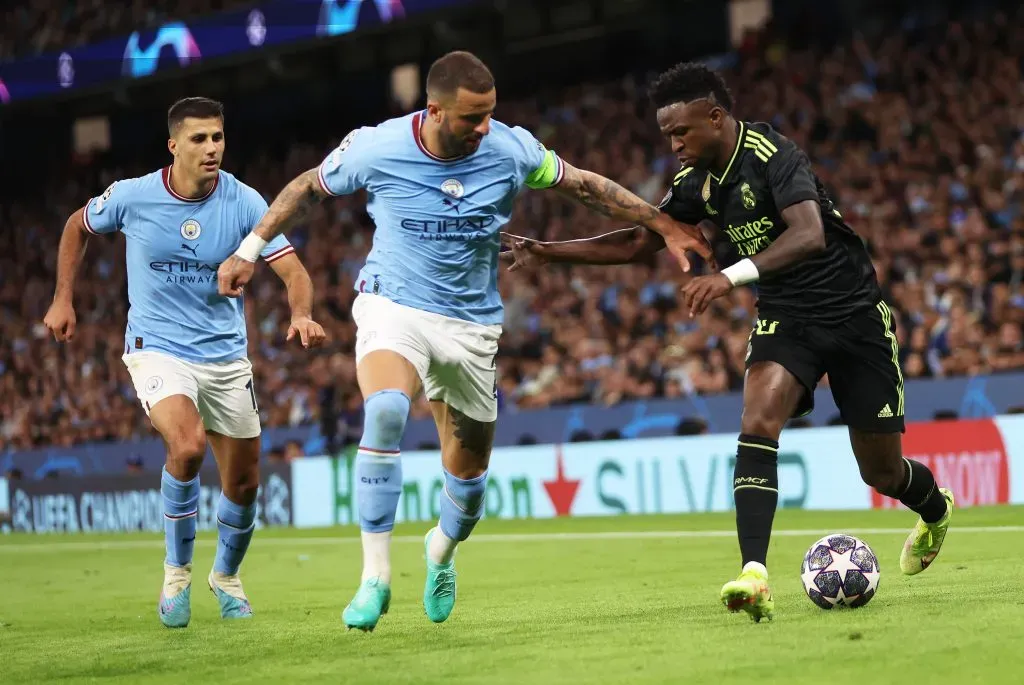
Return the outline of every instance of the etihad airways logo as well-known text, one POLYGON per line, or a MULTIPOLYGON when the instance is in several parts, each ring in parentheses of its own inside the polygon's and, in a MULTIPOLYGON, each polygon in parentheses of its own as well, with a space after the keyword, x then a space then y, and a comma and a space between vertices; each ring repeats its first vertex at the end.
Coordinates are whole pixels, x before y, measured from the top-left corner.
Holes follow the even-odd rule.
POLYGON ((151 271, 164 275, 166 283, 189 284, 207 284, 216 282, 219 264, 210 264, 194 261, 182 260, 178 261, 154 261, 149 264, 151 271))
POLYGON ((436 219, 403 219, 400 224, 403 229, 418 233, 421 240, 449 241, 468 241, 484 238, 489 235, 489 230, 498 220, 492 215, 482 217, 440 217, 436 219))

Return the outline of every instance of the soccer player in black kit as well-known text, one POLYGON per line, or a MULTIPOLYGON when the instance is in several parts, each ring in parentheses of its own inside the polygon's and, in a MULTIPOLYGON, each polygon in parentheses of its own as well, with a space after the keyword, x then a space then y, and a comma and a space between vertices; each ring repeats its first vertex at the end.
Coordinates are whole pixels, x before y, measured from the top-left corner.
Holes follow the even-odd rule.
MULTIPOLYGON (((952 493, 938 487, 928 467, 902 457, 901 438, 904 431, 904 392, 893 313, 882 299, 871 260, 863 242, 848 225, 812 169, 805 152, 767 124, 738 121, 731 113, 734 102, 721 76, 701 64, 680 64, 659 76, 650 89, 658 124, 682 165, 661 208, 674 218, 712 233, 728 268, 691 279, 682 290, 683 303, 693 315, 702 313, 713 300, 744 284, 757 284, 759 314, 751 332, 746 363, 743 410, 734 477, 736 520, 743 565, 739 578, 724 585, 720 597, 730 611, 745 610, 755 621, 772 616, 774 605, 765 564, 778 493, 777 456, 779 436, 786 421, 813 409, 813 391, 824 374, 828 374, 832 393, 846 426, 863 481, 880 493, 898 500, 921 516, 900 554, 903 573, 918 574, 934 560, 946 535, 954 502, 952 493)), ((644 261, 664 247, 659 236, 639 226, 584 240, 544 243, 517 236, 504 236, 513 269, 545 263, 616 264, 644 261)))

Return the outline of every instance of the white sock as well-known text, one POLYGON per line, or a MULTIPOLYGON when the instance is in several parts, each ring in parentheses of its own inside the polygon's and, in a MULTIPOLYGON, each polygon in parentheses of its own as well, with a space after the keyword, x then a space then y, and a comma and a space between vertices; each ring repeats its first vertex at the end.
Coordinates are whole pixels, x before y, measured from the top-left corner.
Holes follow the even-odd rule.
POLYGON ((363 561, 362 582, 378 576, 384 583, 390 584, 391 576, 390 553, 390 546, 392 535, 391 531, 375 533, 363 531, 361 535, 363 554, 363 561))
POLYGON ((434 530, 434 532, 430 539, 428 547, 428 557, 431 562, 437 564, 446 564, 450 562, 455 554, 458 542, 447 537, 438 525, 434 530))
POLYGON ((168 598, 174 597, 191 584, 191 576, 192 564, 187 564, 182 567, 173 566, 165 562, 164 567, 165 572, 163 588, 164 596, 168 598))

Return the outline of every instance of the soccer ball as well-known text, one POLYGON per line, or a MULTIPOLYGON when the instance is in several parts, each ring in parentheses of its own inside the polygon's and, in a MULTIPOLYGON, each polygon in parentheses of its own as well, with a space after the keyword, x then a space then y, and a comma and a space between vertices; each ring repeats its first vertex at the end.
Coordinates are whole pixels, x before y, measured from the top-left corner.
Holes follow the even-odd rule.
POLYGON ((822 538, 809 547, 801 567, 801 579, 808 597, 818 606, 826 610, 838 606, 855 608, 867 604, 876 594, 880 576, 880 570, 876 556, 866 543, 851 535, 836 533, 822 538))

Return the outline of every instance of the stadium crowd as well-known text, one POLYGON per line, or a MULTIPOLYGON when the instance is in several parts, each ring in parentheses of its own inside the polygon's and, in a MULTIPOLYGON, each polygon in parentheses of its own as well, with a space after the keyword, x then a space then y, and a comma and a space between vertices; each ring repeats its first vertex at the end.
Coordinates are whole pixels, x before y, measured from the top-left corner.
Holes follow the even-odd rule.
MULTIPOLYGON (((905 376, 920 377, 988 373, 1024 368, 1024 107, 1021 72, 1024 26, 1019 19, 1001 16, 985 23, 952 23, 920 37, 898 32, 824 48, 793 50, 770 32, 749 35, 728 78, 742 118, 769 121, 807 150, 846 218, 870 245, 886 298, 897 313, 905 376)), ((499 362, 501 406, 531 408, 578 402, 612 405, 623 400, 739 390, 756 298, 749 289, 736 290, 694 321, 676 305, 684 275, 663 255, 650 264, 618 267, 550 267, 540 272, 499 275, 507 315, 499 362)), ((56 246, 66 215, 119 176, 143 174, 161 162, 151 159, 134 169, 108 168, 53 181, 45 203, 6 205, 0 217, 0 449, 121 439, 152 434, 121 360, 126 304, 123 239, 92 238, 76 293, 78 330, 71 345, 57 346, 40 323, 52 296, 56 246)), ((314 279, 317 317, 329 334, 329 346, 314 354, 283 342, 289 316, 284 289, 268 268, 262 266, 246 301, 259 402, 266 427, 321 422, 345 437, 359 437, 361 404, 352 355, 355 331, 349 315, 354 277, 370 247, 373 233, 360 196, 329 200, 290 236, 314 279)), ((525 126, 573 164, 610 176, 653 202, 659 201, 678 165, 656 129, 642 78, 628 77, 611 83, 579 85, 552 97, 498 102, 500 119, 525 126)), ((620 227, 547 193, 530 191, 521 197, 509 231, 545 239, 580 238, 620 227)), ((229 151, 231 170, 270 198, 296 174, 315 165, 347 131, 336 130, 329 139, 293 144, 284 160, 260 153, 246 160, 229 151)), ((418 417, 429 414, 421 398, 413 410, 418 417)))

